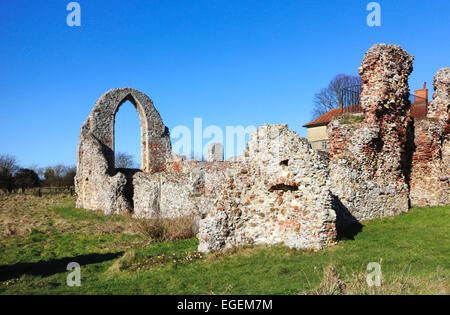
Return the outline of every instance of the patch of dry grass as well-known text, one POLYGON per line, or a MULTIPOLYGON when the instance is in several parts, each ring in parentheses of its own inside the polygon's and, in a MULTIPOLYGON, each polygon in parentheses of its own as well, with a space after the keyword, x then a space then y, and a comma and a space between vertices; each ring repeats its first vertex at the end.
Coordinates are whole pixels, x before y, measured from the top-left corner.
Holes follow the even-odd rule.
POLYGON ((122 269, 135 258, 136 254, 136 250, 130 250, 128 251, 127 251, 109 267, 105 273, 108 277, 114 276, 121 272, 122 269))
POLYGON ((318 287, 308 292, 308 294, 325 295, 397 295, 426 294, 431 294, 448 295, 450 292, 450 280, 442 267, 438 267, 434 276, 423 277, 411 276, 409 268, 404 268, 385 278, 383 278, 380 286, 369 286, 367 280, 367 272, 352 273, 351 275, 343 276, 339 273, 334 265, 331 264, 324 268, 322 281, 318 287))
POLYGON ((155 242, 174 241, 191 238, 195 236, 193 228, 194 224, 194 218, 191 216, 185 216, 177 218, 169 219, 163 219, 159 218, 155 219, 138 219, 135 224, 136 231, 137 231, 141 234, 148 239, 149 242, 155 242))
POLYGON ((324 268, 323 273, 323 279, 320 285, 316 288, 314 293, 320 295, 340 295, 345 292, 346 286, 341 279, 340 275, 337 271, 335 266, 332 263, 324 268))
POLYGON ((7 236, 20 236, 27 235, 34 229, 43 232, 63 232, 67 233, 74 232, 88 234, 138 234, 135 224, 136 219, 132 219, 131 216, 113 217, 105 217, 101 211, 85 210, 74 209, 75 203, 75 197, 68 194, 50 194, 40 197, 33 195, 12 194, 12 195, 0 195, 0 235, 7 236), (73 212, 73 215, 64 215, 63 209, 66 212, 73 212))
POLYGON ((27 195, 15 194, 13 195, 6 195, 0 196, 0 234, 7 236, 18 236, 28 234, 34 229, 45 231, 52 229, 54 224, 57 224, 57 227, 63 229, 67 228, 67 222, 57 217, 50 208, 53 206, 71 204, 74 199, 68 195, 51 195, 44 197, 39 197, 32 195, 27 195))

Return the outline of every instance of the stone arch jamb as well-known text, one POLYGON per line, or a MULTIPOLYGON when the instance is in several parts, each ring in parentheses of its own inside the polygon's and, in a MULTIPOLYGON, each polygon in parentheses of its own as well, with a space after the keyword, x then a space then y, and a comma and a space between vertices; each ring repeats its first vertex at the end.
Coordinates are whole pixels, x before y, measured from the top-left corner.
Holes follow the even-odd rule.
POLYGON ((155 108, 151 99, 145 94, 137 90, 130 88, 117 88, 109 91, 102 95, 96 103, 89 117, 89 128, 92 135, 100 141, 104 148, 104 155, 107 161, 110 170, 114 170, 114 138, 115 116, 120 107, 124 102, 129 101, 134 105, 140 118, 141 140, 141 167, 142 171, 151 173, 161 170, 166 160, 170 155, 171 147, 168 129, 164 124, 158 112, 155 108))

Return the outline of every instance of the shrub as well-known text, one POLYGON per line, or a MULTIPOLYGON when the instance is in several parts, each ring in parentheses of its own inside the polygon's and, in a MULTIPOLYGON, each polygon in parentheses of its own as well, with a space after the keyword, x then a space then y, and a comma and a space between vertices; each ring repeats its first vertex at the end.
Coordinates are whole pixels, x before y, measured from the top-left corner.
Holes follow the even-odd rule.
POLYGON ((136 225, 136 230, 145 237, 149 239, 150 242, 154 242, 173 241, 191 238, 194 236, 193 225, 194 227, 194 218, 191 216, 186 216, 170 219, 163 219, 159 218, 153 219, 141 219, 137 220, 136 225))
POLYGON ((167 231, 161 219, 139 219, 136 225, 137 231, 145 237, 149 239, 149 241, 161 242, 166 240, 167 231))

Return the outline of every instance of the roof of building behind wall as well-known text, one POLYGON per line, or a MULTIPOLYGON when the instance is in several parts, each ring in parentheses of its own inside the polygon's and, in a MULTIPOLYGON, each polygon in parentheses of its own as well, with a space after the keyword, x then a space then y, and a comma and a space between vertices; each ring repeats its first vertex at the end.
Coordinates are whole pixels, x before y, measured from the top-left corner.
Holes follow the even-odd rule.
POLYGON ((320 126, 325 125, 327 125, 333 118, 342 114, 349 113, 358 113, 362 112, 361 107, 358 105, 355 105, 351 106, 347 106, 340 108, 335 108, 331 110, 312 121, 302 126, 307 128, 320 126))

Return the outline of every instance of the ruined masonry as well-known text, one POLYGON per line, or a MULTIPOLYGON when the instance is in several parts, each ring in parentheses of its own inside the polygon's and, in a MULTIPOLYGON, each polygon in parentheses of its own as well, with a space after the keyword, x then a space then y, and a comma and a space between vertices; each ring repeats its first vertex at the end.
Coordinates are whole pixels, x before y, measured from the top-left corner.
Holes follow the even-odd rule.
POLYGON ((294 132, 287 129, 287 125, 263 125, 253 132, 241 162, 233 163, 226 171, 226 178, 219 197, 212 210, 204 220, 200 221, 199 250, 207 252, 244 244, 284 244, 291 247, 320 249, 336 240, 336 214, 332 207, 332 200, 328 178, 327 157, 311 148, 306 139, 300 137, 294 132))
POLYGON ((123 214, 131 211, 133 206, 133 171, 123 170, 116 170, 114 166, 114 128, 115 116, 119 108, 124 102, 129 101, 135 106, 140 118, 141 134, 141 167, 144 172, 152 173, 163 169, 166 159, 170 156, 171 147, 168 129, 164 125, 159 114, 154 107, 151 99, 141 92, 130 88, 112 89, 100 97, 81 129, 77 153, 78 164, 75 180, 75 187, 78 195, 77 207, 98 210, 102 210, 107 214, 123 214))
POLYGON ((450 168, 449 135, 449 98, 450 68, 444 68, 436 74, 434 84, 435 89, 434 100, 429 104, 428 117, 424 119, 415 119, 409 116, 410 103, 408 99, 409 95, 408 77, 412 70, 413 57, 409 55, 400 46, 379 44, 372 47, 365 55, 359 70, 362 80, 360 104, 364 114, 363 122, 350 124, 342 117, 331 122, 328 127, 330 154, 330 179, 332 183, 332 192, 339 202, 339 206, 353 215, 347 219, 364 220, 379 217, 391 216, 408 211, 410 206, 443 205, 450 203, 449 172, 450 168))
POLYGON ((408 77, 412 70, 413 57, 407 54, 400 46, 374 45, 365 55, 359 70, 362 81, 361 88, 360 105, 363 111, 364 117, 363 122, 354 124, 344 124, 338 119, 331 122, 328 127, 330 155, 330 176, 333 183, 332 192, 357 220, 364 220, 378 217, 395 215, 409 210, 408 172, 411 150, 408 136, 411 132, 411 120, 408 115, 410 104, 408 100, 409 96, 408 77))
POLYGON ((410 187, 410 198, 413 206, 433 206, 450 204, 450 191, 449 187, 450 175, 450 68, 445 68, 438 71, 434 79, 434 90, 433 101, 429 106, 427 117, 423 119, 416 119, 414 122, 414 152, 412 156, 412 165, 410 187))
POLYGON ((407 211, 411 205, 442 205, 450 203, 450 141, 449 136, 450 68, 444 68, 436 74, 434 82, 435 91, 426 119, 410 118, 408 77, 412 70, 413 57, 409 55, 399 46, 379 44, 372 47, 365 55, 359 70, 362 80, 361 105, 364 117, 362 122, 349 123, 350 119, 337 118, 328 125, 330 155, 313 150, 308 142, 282 124, 261 126, 252 133, 243 155, 224 161, 222 143, 211 143, 205 162, 187 160, 182 156, 172 153, 168 129, 163 123, 150 98, 141 92, 130 88, 113 89, 101 96, 81 129, 78 147, 78 162, 75 184, 78 197, 77 207, 104 211, 105 215, 131 213, 138 218, 170 218, 182 216, 194 216, 199 226, 199 251, 215 251, 244 244, 282 244, 297 248, 320 249, 334 243, 347 227, 362 220, 395 215, 407 211), (115 169, 114 164, 114 119, 119 108, 127 99, 135 106, 140 118, 141 132, 141 169, 115 169))
POLYGON ((222 162, 224 159, 223 145, 220 143, 211 143, 208 147, 208 153, 206 161, 209 162, 222 162))

